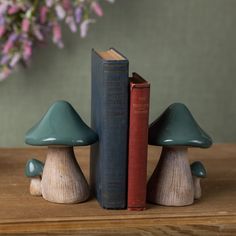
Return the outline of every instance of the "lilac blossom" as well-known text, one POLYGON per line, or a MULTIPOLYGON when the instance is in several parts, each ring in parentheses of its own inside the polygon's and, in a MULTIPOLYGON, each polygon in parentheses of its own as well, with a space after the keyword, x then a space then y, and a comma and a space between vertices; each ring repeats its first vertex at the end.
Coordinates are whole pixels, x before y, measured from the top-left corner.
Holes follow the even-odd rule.
POLYGON ((81 6, 77 6, 79 7, 76 7, 75 12, 75 20, 78 25, 80 23, 82 18, 83 10, 81 6))
POLYGON ((99 17, 103 16, 103 11, 101 7, 98 2, 94 1, 93 3, 92 1, 91 8, 97 16, 101 16, 99 17))
POLYGON ((96 22, 92 19, 86 19, 88 20, 84 20, 80 25, 80 34, 81 38, 85 38, 87 35, 88 30, 89 26, 89 24, 94 23, 96 22))
POLYGON ((48 7, 52 7, 53 3, 54 5, 54 0, 46 0, 46 4, 48 7))
POLYGON ((33 31, 34 36, 38 39, 36 40, 43 41, 44 39, 44 37, 41 31, 40 32, 40 28, 38 26, 34 26, 33 31))
POLYGON ((22 24, 22 31, 26 33, 29 31, 30 24, 30 20, 28 18, 24 18, 26 19, 23 19, 22 24))
POLYGON ((59 48, 63 48, 64 46, 63 42, 62 41, 62 37, 61 26, 57 23, 55 23, 53 27, 53 41, 59 48))
POLYGON ((56 43, 60 40, 61 40, 62 36, 61 38, 61 28, 59 24, 57 23, 55 23, 53 27, 53 42, 56 43))
POLYGON ((69 0, 63 0, 62 3, 62 4, 65 10, 66 8, 67 11, 71 9, 71 1, 69 0))
POLYGON ((17 65, 21 61, 28 66, 35 47, 40 42, 46 42, 52 38, 52 42, 56 44, 60 48, 64 48, 61 25, 64 21, 69 28, 74 34, 79 28, 81 38, 86 38, 90 24, 96 21, 92 18, 97 16, 99 17, 103 16, 103 10, 100 4, 101 1, 105 1, 111 3, 115 0, 31 0, 10 0, 2 1, 0 0, 0 69, 0 80, 3 80, 7 78, 17 65))
POLYGON ((66 21, 66 22, 68 25, 71 31, 75 33, 76 31, 77 33, 77 26, 73 17, 74 16, 67 16, 66 21))
POLYGON ((6 29, 4 25, 0 25, 0 36, 1 38, 4 34, 6 29))
POLYGON ((10 67, 12 68, 17 64, 21 57, 20 53, 15 53, 12 58, 9 64, 10 67))
POLYGON ((47 6, 42 6, 40 9, 40 22, 41 24, 45 24, 46 23, 48 10, 47 6))
POLYGON ((9 36, 9 37, 3 48, 3 54, 7 54, 13 47, 14 46, 14 42, 15 42, 18 36, 17 34, 13 33, 9 36))
POLYGON ((21 9, 17 6, 13 5, 14 6, 10 6, 10 8, 8 10, 8 14, 11 15, 16 13, 21 9))
POLYGON ((4 80, 10 75, 11 71, 9 67, 5 66, 4 66, 0 73, 0 81, 4 80))
POLYGON ((11 56, 8 54, 4 55, 3 55, 0 62, 1 65, 7 64, 11 56))
POLYGON ((23 45, 23 59, 26 61, 28 61, 32 54, 32 43, 29 41, 25 41, 23 45))
POLYGON ((0 15, 2 15, 6 12, 8 7, 8 3, 5 2, 4 4, 4 2, 0 4, 0 15))
POLYGON ((64 19, 66 15, 66 13, 64 9, 61 5, 57 4, 55 7, 56 12, 57 16, 60 20, 64 19))
POLYGON ((5 20, 3 16, 1 14, 0 17, 0 25, 4 25, 5 24, 5 20))

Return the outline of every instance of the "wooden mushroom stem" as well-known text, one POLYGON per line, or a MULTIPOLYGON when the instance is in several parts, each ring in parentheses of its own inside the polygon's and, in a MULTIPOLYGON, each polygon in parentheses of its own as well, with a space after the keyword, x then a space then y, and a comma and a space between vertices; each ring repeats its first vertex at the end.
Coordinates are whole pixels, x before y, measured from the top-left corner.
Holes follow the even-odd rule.
POLYGON ((187 156, 187 147, 181 147, 163 147, 160 159, 156 168, 148 183, 148 197, 147 195, 149 201, 155 203, 162 205, 171 206, 180 206, 189 205, 193 203, 194 196, 193 181, 190 167, 187 156))
POLYGON ((200 178, 195 176, 193 176, 194 191, 194 199, 200 199, 202 194, 200 182, 200 178))
POLYGON ((48 151, 43 173, 41 185, 42 185, 42 192, 43 198, 49 201, 59 203, 73 203, 85 201, 89 196, 89 189, 88 184, 77 162, 74 154, 73 147, 57 146, 58 147, 49 146, 48 151))
POLYGON ((31 177, 30 188, 30 194, 36 196, 40 196, 42 195, 41 186, 41 176, 34 176, 36 177, 31 177))

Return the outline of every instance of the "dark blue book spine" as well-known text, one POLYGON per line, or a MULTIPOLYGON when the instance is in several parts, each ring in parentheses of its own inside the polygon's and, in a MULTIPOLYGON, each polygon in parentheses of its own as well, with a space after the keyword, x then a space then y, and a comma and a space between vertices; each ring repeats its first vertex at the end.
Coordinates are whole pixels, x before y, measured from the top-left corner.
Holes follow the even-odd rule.
POLYGON ((128 94, 129 85, 128 76, 128 60, 116 61, 105 61, 101 58, 93 50, 92 57, 92 95, 91 126, 99 133, 99 143, 92 145, 91 152, 90 167, 90 173, 91 185, 99 202, 103 208, 112 209, 122 209, 126 208, 127 200, 127 176, 128 130, 128 111, 129 113, 128 94))

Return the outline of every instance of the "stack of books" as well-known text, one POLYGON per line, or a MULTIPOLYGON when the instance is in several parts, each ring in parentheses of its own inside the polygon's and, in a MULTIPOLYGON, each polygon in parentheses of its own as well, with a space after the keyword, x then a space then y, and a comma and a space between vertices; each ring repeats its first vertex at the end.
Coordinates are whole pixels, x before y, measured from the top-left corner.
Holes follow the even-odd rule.
POLYGON ((149 107, 150 84, 136 73, 133 73, 131 78, 129 78, 129 63, 128 59, 116 50, 112 48, 106 51, 98 52, 92 49, 92 77, 91 120, 91 127, 99 134, 99 142, 91 146, 90 167, 90 180, 91 188, 98 201, 103 208, 110 209, 117 209, 142 210, 146 208, 146 188, 147 166, 148 129, 149 107))

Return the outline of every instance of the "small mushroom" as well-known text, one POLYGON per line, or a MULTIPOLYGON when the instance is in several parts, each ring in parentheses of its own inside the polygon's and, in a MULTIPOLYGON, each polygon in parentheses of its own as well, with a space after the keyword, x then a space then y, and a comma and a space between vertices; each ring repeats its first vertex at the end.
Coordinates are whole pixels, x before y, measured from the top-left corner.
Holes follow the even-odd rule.
POLYGON ((25 174, 26 176, 31 178, 30 185, 30 191, 31 195, 37 196, 41 196, 42 195, 41 186, 41 178, 43 171, 44 165, 41 161, 34 159, 30 159, 32 160, 28 160, 25 169, 25 174))
POLYGON ((200 199, 202 194, 201 188, 200 181, 201 178, 205 178, 207 173, 206 174, 206 170, 203 165, 200 161, 196 161, 191 164, 191 170, 193 178, 194 192, 194 199, 200 199))
POLYGON ((27 132, 25 140, 27 144, 39 146, 48 146, 48 150, 41 183, 42 193, 43 198, 49 201, 57 203, 75 203, 82 202, 88 199, 89 195, 89 186, 76 160, 73 148, 73 146, 85 146, 94 143, 98 140, 97 134, 85 124, 79 115, 69 103, 65 101, 57 101, 50 107, 48 111, 36 125, 27 132))
POLYGON ((162 115, 151 124, 149 128, 149 145, 163 146, 163 147, 160 159, 151 177, 148 182, 147 198, 150 202, 162 205, 171 206, 181 206, 193 204, 194 196, 193 180, 192 178, 191 171, 187 155, 187 151, 188 147, 193 147, 208 148, 212 143, 212 139, 202 130, 194 119, 187 107, 183 104, 179 103, 174 103, 167 108, 162 115))

